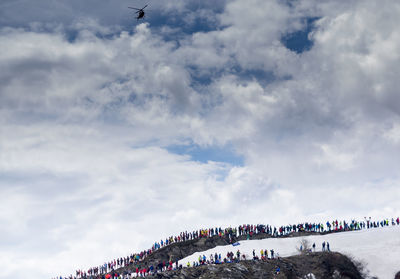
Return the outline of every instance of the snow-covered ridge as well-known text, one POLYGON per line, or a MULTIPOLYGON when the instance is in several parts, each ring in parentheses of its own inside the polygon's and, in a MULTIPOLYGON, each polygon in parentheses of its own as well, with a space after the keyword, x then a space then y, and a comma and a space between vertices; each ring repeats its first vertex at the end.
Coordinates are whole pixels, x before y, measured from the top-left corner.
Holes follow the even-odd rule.
POLYGON ((339 252, 352 257, 358 261, 364 263, 369 271, 371 276, 375 276, 381 279, 392 279, 400 269, 400 226, 388 226, 390 227, 376 228, 365 230, 341 232, 337 233, 322 235, 314 235, 302 237, 284 238, 270 238, 259 240, 251 240, 239 241, 240 245, 236 246, 229 245, 225 246, 218 246, 212 249, 202 252, 195 253, 179 261, 184 267, 188 262, 192 263, 198 261, 199 256, 205 255, 208 258, 216 253, 221 254, 222 258, 226 257, 227 252, 235 252, 239 249, 241 253, 249 256, 247 258, 252 257, 253 249, 259 257, 261 249, 270 251, 272 248, 278 256, 284 257, 294 255, 298 253, 298 248, 302 239, 306 239, 311 244, 316 243, 316 251, 321 251, 323 242, 329 242, 331 250, 339 252))

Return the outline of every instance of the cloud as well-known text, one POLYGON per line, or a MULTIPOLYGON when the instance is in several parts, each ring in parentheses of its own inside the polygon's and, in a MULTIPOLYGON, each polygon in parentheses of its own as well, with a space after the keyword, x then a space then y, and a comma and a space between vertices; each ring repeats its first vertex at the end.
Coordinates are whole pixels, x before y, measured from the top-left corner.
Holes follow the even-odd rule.
POLYGON ((394 126, 389 129, 385 132, 383 136, 388 140, 394 143, 394 144, 398 144, 400 141, 400 125, 398 124, 394 124, 394 126))
POLYGON ((334 1, 253 1, 247 2, 236 0, 220 2, 214 6, 211 1, 168 1, 149 5, 149 21, 132 24, 129 18, 120 15, 129 3, 114 4, 98 2, 93 9, 90 2, 53 3, 41 16, 37 16, 49 2, 39 0, 34 6, 25 1, 3 3, 0 37, 0 179, 0 219, 5 228, 0 234, 0 257, 6 265, 0 276, 22 278, 29 272, 35 279, 70 273, 76 268, 98 265, 107 260, 149 247, 154 241, 172 234, 203 227, 236 225, 242 223, 266 223, 281 224, 328 218, 349 218, 398 214, 399 114, 398 80, 399 60, 398 4, 384 0, 378 8, 374 1, 338 3, 334 1), (307 19, 316 19, 308 36, 313 47, 301 53, 288 49, 282 41, 286 35, 305 30, 307 19), (197 147, 202 156, 190 152, 191 147, 197 147), (20 7, 27 7, 20 16, 15 16, 20 7), (179 153, 170 146, 185 146, 179 153), (226 157, 210 156, 206 152, 214 152, 226 157))

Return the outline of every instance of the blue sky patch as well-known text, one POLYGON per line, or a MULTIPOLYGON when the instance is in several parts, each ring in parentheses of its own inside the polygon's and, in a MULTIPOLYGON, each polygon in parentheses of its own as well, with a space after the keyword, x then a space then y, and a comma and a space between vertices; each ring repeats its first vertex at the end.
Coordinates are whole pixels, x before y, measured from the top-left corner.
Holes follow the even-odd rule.
POLYGON ((203 147, 196 144, 191 144, 187 145, 171 145, 166 148, 169 152, 181 155, 189 155, 194 161, 198 161, 203 163, 207 163, 209 161, 221 162, 228 163, 235 166, 244 166, 244 158, 235 152, 233 146, 229 144, 224 146, 215 146, 217 145, 203 147))
POLYGON ((313 23, 320 18, 314 17, 313 18, 309 18, 305 19, 306 21, 304 30, 301 30, 286 34, 281 38, 281 42, 289 49, 297 53, 301 53, 310 50, 313 46, 313 41, 309 39, 309 34, 314 28, 313 23))

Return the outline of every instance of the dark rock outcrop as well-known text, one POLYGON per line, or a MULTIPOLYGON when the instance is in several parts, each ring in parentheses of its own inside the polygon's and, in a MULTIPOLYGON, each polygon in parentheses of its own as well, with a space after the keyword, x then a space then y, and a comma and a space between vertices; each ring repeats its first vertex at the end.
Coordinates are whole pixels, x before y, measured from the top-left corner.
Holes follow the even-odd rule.
MULTIPOLYGON (((229 244, 229 238, 215 236, 215 237, 204 238, 200 238, 182 242, 176 242, 157 250, 148 256, 142 261, 137 264, 140 267, 148 267, 151 265, 155 266, 163 262, 172 261, 174 262, 184 258, 196 252, 206 251, 215 247, 229 244)), ((125 270, 125 268, 119 270, 125 270)))
MULTIPOLYGON (((207 278, 213 279, 220 278, 244 278, 248 279, 259 278, 314 278, 309 274, 313 274, 317 278, 330 278, 359 279, 363 278, 360 272, 352 261, 344 255, 333 252, 318 252, 277 259, 262 261, 242 261, 238 263, 229 263, 217 265, 206 265, 193 268, 188 268, 160 273, 148 278, 182 279, 207 278), (278 266, 280 269, 280 274, 275 274, 278 266)), ((155 267, 160 263, 170 261, 174 262, 184 258, 194 253, 204 251, 222 245, 228 245, 230 242, 229 238, 214 236, 216 237, 202 238, 181 242, 173 243, 156 251, 141 261, 130 266, 116 270, 121 273, 135 271, 136 267, 145 268, 152 265, 155 267)), ((266 238, 266 234, 253 236, 253 238, 266 238)), ((237 238, 230 240, 234 242, 238 240, 237 238)))
MULTIPOLYGON (((174 261, 180 260, 196 252, 202 252, 213 248, 217 246, 228 245, 231 243, 247 239, 247 235, 237 236, 239 237, 233 236, 231 240, 227 235, 223 237, 216 236, 204 238, 199 238, 182 242, 176 242, 157 250, 153 253, 140 262, 139 266, 147 267, 151 265, 155 266, 159 263, 165 261, 174 261)), ((301 236, 314 235, 318 235, 323 233, 311 232, 297 232, 294 233, 277 237, 278 238, 297 237, 301 236)), ((259 239, 272 238, 272 236, 268 234, 262 233, 251 235, 250 240, 259 239)))
POLYGON ((193 268, 186 268, 179 270, 166 272, 146 278, 169 279, 187 279, 202 278, 217 279, 230 278, 234 279, 283 278, 327 278, 362 279, 362 276, 350 259, 345 256, 338 253, 313 253, 306 255, 299 255, 286 258, 276 259, 264 261, 242 261, 238 263, 231 263, 216 265, 206 265, 193 268), (279 266, 280 271, 278 274, 276 271, 279 266), (313 275, 316 277, 311 277, 313 275))

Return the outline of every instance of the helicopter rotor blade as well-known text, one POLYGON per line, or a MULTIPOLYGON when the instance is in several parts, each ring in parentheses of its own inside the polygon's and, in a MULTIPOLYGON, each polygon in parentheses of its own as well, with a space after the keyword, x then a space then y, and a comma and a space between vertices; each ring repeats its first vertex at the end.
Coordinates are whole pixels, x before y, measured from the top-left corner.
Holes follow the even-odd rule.
POLYGON ((148 5, 145 5, 141 10, 145 9, 148 5))
POLYGON ((133 9, 140 11, 141 9, 136 8, 132 7, 128 7, 128 8, 133 9))

